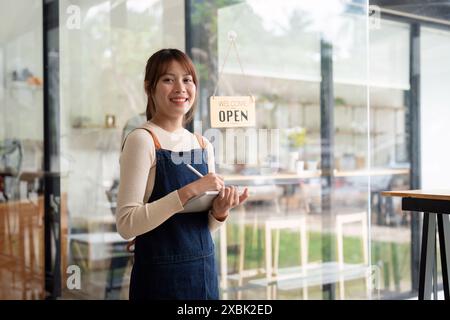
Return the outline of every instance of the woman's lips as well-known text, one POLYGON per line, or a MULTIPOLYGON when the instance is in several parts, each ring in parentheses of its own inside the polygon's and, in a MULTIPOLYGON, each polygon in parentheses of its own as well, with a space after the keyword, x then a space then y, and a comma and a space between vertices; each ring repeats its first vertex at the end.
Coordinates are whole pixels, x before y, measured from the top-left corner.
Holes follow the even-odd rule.
POLYGON ((173 99, 169 99, 173 102, 181 102, 179 103, 184 102, 185 102, 189 99, 185 98, 171 98, 173 99))
POLYGON ((183 106, 188 100, 188 98, 173 98, 169 100, 171 101, 171 102, 177 105, 183 106))

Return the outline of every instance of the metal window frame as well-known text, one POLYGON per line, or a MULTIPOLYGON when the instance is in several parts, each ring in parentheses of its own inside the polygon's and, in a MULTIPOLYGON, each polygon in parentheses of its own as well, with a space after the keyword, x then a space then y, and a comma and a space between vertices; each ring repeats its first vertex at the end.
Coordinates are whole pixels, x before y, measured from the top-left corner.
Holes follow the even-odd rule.
POLYGON ((52 300, 61 296, 61 249, 60 186, 59 164, 60 162, 60 126, 59 122, 60 106, 59 47, 59 0, 42 0, 43 8, 43 111, 44 151, 43 149, 44 163, 44 256, 45 284, 46 299, 52 300))

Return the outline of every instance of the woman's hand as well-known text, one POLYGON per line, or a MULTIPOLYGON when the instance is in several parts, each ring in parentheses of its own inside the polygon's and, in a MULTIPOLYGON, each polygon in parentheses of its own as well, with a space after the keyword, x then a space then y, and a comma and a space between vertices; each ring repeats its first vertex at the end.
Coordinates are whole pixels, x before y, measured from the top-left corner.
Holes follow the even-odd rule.
POLYGON ((245 188, 242 194, 239 195, 237 188, 233 186, 222 188, 219 194, 213 202, 212 213, 217 220, 222 221, 228 216, 229 210, 241 204, 246 201, 249 196, 248 192, 248 188, 245 188))
POLYGON ((181 201, 183 205, 191 198, 207 191, 218 191, 224 188, 224 182, 222 177, 214 173, 209 173, 203 177, 179 189, 178 192, 181 201))

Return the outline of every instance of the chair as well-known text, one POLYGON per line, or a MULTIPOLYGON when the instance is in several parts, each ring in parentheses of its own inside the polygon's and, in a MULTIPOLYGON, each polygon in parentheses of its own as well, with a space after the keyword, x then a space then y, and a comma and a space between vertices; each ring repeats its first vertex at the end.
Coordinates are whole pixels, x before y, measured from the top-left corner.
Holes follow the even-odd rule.
MULTIPOLYGON (((299 217, 284 219, 270 219, 265 221, 265 270, 267 283, 272 283, 275 278, 282 277, 279 272, 279 264, 280 230, 285 229, 293 229, 299 231, 300 239, 300 250, 299 254, 300 258, 300 266, 303 267, 302 272, 304 274, 308 259, 308 247, 306 223, 306 216, 301 216, 299 217), (273 257, 272 256, 272 231, 275 231, 275 245, 273 257)), ((272 299, 276 298, 276 286, 267 286, 267 298, 272 299)), ((307 288, 304 287, 303 295, 307 296, 307 288)))
POLYGON ((105 299, 113 298, 112 294, 116 291, 121 291, 122 287, 126 269, 132 258, 132 254, 128 253, 126 250, 126 244, 113 244, 111 250, 111 257, 110 264, 107 277, 107 283, 105 289, 105 299))
MULTIPOLYGON (((227 233, 228 223, 221 227, 219 232, 220 242, 220 284, 225 299, 227 298, 228 286, 228 280, 236 280, 238 286, 233 290, 237 292, 239 300, 244 289, 243 285, 243 281, 245 278, 252 277, 265 270, 253 269, 245 269, 245 234, 247 213, 244 204, 234 209, 235 213, 233 215, 237 215, 239 228, 238 233, 238 244, 237 248, 238 262, 238 270, 236 274, 228 275, 228 269, 227 258, 230 247, 227 241, 227 233)), ((247 202, 273 201, 276 215, 281 213, 280 205, 278 199, 283 193, 282 188, 276 185, 263 185, 259 186, 253 186, 249 187, 249 192, 251 196, 247 202)), ((252 222, 253 235, 257 236, 258 224, 258 220, 257 215, 254 215, 252 222)))
POLYGON ((277 290, 286 291, 297 289, 303 289, 303 297, 307 299, 307 287, 335 283, 339 283, 339 295, 340 299, 345 299, 345 293, 344 282, 350 280, 358 279, 362 278, 366 279, 366 288, 368 292, 370 287, 368 280, 368 259, 367 240, 368 236, 367 227, 367 213, 362 212, 352 214, 338 215, 335 222, 335 231, 337 240, 336 247, 338 258, 335 262, 308 263, 308 247, 306 231, 306 221, 300 217, 296 220, 276 221, 267 221, 266 228, 266 273, 264 278, 250 280, 250 283, 257 286, 265 286, 267 289, 267 298, 272 299, 276 298, 277 290), (275 237, 275 260, 272 265, 272 246, 271 231, 285 228, 299 228, 300 234, 301 262, 298 266, 290 267, 279 269, 278 264, 279 246, 278 248, 279 238, 275 237), (346 264, 344 260, 344 244, 343 229, 344 225, 359 222, 362 224, 362 240, 363 264, 346 264))
POLYGON ((23 154, 22 144, 19 140, 15 139, 8 139, 0 142, 0 192, 3 197, 3 201, 8 201, 12 194, 8 191, 15 190, 15 185, 22 166, 23 154), (8 184, 9 179, 12 179, 12 185, 8 184))
POLYGON ((0 203, 0 298, 5 299, 12 298, 7 294, 12 292, 16 283, 16 277, 17 257, 13 249, 13 245, 14 241, 12 220, 10 216, 11 204, 7 202, 3 203, 0 203))
POLYGON ((404 190, 409 188, 409 177, 402 175, 388 175, 379 177, 375 181, 375 177, 372 178, 371 189, 371 194, 372 212, 375 213, 376 221, 376 225, 396 226, 407 223, 404 220, 408 216, 399 208, 395 210, 392 197, 385 197, 381 196, 381 192, 385 190, 404 190), (396 211, 403 215, 402 222, 396 215, 396 211))
MULTIPOLYGON (((133 255, 128 252, 126 245, 120 244, 113 244, 111 248, 111 256, 107 279, 107 283, 105 289, 105 299, 108 299, 110 297, 114 290, 121 290, 122 286, 122 282, 125 272, 125 270, 133 256, 133 255), (116 281, 117 278, 120 281, 116 281)), ((119 182, 116 178, 108 191, 106 191, 106 195, 111 206, 111 211, 113 215, 115 215, 118 190, 119 182)), ((115 225, 112 230, 116 232, 115 225)))
POLYGON ((17 201, 4 203, 0 203, 0 238, 3 244, 0 248, 2 251, 0 255, 0 266, 2 273, 1 281, 2 293, 6 293, 8 299, 42 299, 44 296, 44 261, 43 250, 44 234, 43 217, 44 213, 43 204, 43 197, 39 197, 37 204, 26 201, 17 201), (2 276, 8 277, 8 272, 10 276, 7 288, 2 276))
MULTIPOLYGON (((362 276, 365 276, 367 269, 369 259, 368 258, 368 250, 367 246, 368 240, 367 217, 367 212, 359 212, 361 213, 343 214, 336 216, 336 227, 337 249, 339 272, 339 288, 340 298, 344 300, 345 294, 345 289, 344 284, 345 276, 345 272, 348 267, 353 268, 353 266, 349 266, 345 265, 344 256, 344 242, 343 229, 344 225, 349 224, 360 222, 361 223, 362 237, 362 242, 363 262, 365 263, 352 271, 362 271, 362 276)), ((368 291, 370 287, 367 283, 366 286, 368 291)))
POLYGON ((302 181, 296 185, 286 185, 284 194, 282 199, 285 204, 284 209, 285 214, 289 215, 291 210, 294 205, 296 209, 301 209, 308 215, 311 211, 311 198, 312 189, 309 185, 302 181), (298 192, 296 189, 298 186, 298 192))
POLYGON ((106 280, 98 281, 95 278, 91 283, 94 287, 104 289, 104 298, 109 299, 115 290, 121 291, 123 281, 126 268, 132 256, 126 249, 128 242, 121 237, 117 232, 93 232, 89 233, 79 233, 70 235, 70 240, 72 251, 76 253, 73 257, 75 263, 82 266, 86 270, 99 268, 104 271, 107 267, 106 280))
POLYGON ((19 211, 19 234, 21 238, 19 249, 19 254, 22 259, 21 264, 22 272, 24 276, 22 281, 25 281, 24 289, 24 299, 28 299, 28 294, 33 298, 42 299, 44 295, 44 208, 44 199, 41 195, 36 203, 21 201, 19 211))

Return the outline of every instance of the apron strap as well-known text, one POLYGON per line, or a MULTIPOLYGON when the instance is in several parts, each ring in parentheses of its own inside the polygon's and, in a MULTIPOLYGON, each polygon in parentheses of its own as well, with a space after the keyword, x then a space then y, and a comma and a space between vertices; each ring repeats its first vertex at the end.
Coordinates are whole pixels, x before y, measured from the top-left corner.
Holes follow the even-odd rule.
POLYGON ((196 137, 198 141, 198 142, 202 149, 205 149, 207 146, 201 135, 197 133, 194 133, 194 134, 196 137))
POLYGON ((154 142, 155 148, 157 150, 161 149, 161 146, 158 139, 156 135, 152 130, 148 128, 140 127, 140 129, 143 129, 149 132, 154 142))
MULTIPOLYGON (((154 142, 155 148, 157 150, 161 149, 161 146, 157 137, 156 134, 153 133, 152 130, 144 127, 140 127, 132 130, 133 131, 137 129, 143 129, 149 132, 154 142)), ((130 133, 129 132, 125 138, 122 143, 121 150, 122 151, 124 147, 126 139, 131 132, 130 133)))

